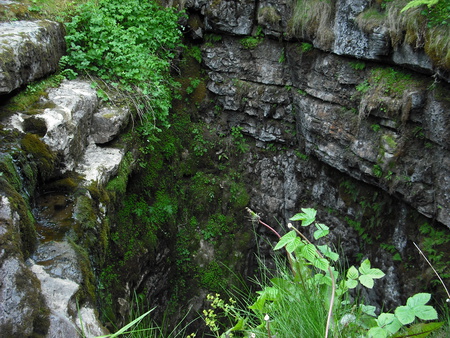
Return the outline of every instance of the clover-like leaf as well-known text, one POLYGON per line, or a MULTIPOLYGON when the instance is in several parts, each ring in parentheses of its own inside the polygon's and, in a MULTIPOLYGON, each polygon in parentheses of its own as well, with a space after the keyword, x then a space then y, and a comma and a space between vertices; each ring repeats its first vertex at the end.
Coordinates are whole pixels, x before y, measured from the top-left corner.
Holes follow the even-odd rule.
POLYGON ((393 313, 381 313, 377 320, 376 319, 378 326, 384 328, 392 334, 396 333, 402 326, 402 324, 393 313))
POLYGON ((314 233, 313 235, 316 240, 317 240, 320 238, 327 236, 329 233, 329 227, 323 224, 319 223, 315 224, 315 225, 317 229, 314 233))
POLYGON ((314 222, 317 211, 315 209, 311 208, 302 208, 301 210, 304 212, 300 213, 299 213, 290 218, 291 221, 302 221, 301 225, 303 226, 307 226, 314 222))
POLYGON ((415 320, 415 315, 414 311, 411 307, 407 306, 400 306, 395 309, 395 315, 398 319, 403 325, 407 325, 411 323, 415 320))
POLYGON ((348 269, 347 274, 347 278, 355 280, 356 279, 359 277, 359 273, 357 269, 353 266, 352 266, 348 269))

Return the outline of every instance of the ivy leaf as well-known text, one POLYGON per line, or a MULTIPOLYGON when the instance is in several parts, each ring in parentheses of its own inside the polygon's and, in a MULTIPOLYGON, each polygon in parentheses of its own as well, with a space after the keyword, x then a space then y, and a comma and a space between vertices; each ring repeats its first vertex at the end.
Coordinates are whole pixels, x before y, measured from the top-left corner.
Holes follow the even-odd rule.
POLYGON ((291 221, 302 221, 301 225, 303 226, 307 226, 314 222, 317 211, 315 209, 311 208, 302 208, 301 210, 304 212, 300 213, 299 213, 290 218, 291 221))
POLYGON ((327 236, 329 233, 329 227, 323 224, 319 223, 315 224, 315 225, 317 229, 314 233, 313 235, 316 240, 317 240, 320 238, 327 236))
POLYGON ((291 242, 295 240, 295 238, 297 238, 296 234, 294 230, 292 230, 280 238, 279 242, 277 244, 274 249, 274 250, 278 250, 282 248, 291 242))

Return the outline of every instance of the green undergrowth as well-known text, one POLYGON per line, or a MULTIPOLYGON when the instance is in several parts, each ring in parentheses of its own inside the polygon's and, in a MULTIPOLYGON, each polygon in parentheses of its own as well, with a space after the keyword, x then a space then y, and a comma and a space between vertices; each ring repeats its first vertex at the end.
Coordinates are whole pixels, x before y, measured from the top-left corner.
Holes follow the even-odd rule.
MULTIPOLYGON (((325 224, 316 222, 316 209, 306 208, 291 218, 293 222, 300 221, 299 229, 289 224, 289 232, 282 236, 271 229, 280 239, 273 250, 280 253, 275 260, 276 269, 268 269, 262 260, 263 276, 259 281, 260 290, 250 302, 241 307, 239 301, 240 295, 236 298, 223 297, 219 294, 211 294, 207 296, 211 306, 203 311, 203 318, 213 337, 291 337, 294 332, 296 336, 309 337, 355 337, 359 336, 380 338, 419 335, 426 335, 441 328, 445 322, 435 322, 438 318, 438 312, 429 304, 431 293, 418 293, 408 298, 405 305, 399 306, 391 312, 378 312, 375 306, 364 304, 364 299, 360 297, 350 297, 351 290, 372 289, 379 278, 385 278, 385 274, 379 269, 371 266, 371 262, 367 259, 344 270, 338 267, 339 255, 328 245, 313 244, 304 234, 305 227, 314 227, 313 236, 315 241, 328 237, 330 230, 325 224)), ((259 216, 249 210, 253 221, 268 227, 259 216)))
MULTIPOLYGON (((250 199, 246 183, 235 167, 248 148, 245 137, 239 128, 224 130, 199 122, 196 116, 199 105, 210 101, 204 100, 206 93, 199 65, 200 57, 195 48, 189 47, 179 64, 181 75, 179 90, 175 94, 172 112, 168 117, 168 127, 149 142, 145 135, 139 134, 134 143, 139 152, 127 158, 128 164, 135 163, 134 170, 124 164, 106 188, 118 216, 111 224, 105 262, 101 270, 98 287, 100 295, 99 299, 103 319, 113 322, 118 320, 115 299, 121 296, 124 284, 130 280, 139 279, 137 267, 141 259, 152 260, 168 247, 170 253, 164 256, 167 266, 172 266, 170 278, 166 281, 170 298, 166 310, 174 319, 177 315, 180 305, 202 289, 212 292, 232 283, 233 276, 228 273, 229 267, 239 272, 245 264, 244 258, 252 240, 241 211, 248 203, 250 199)), ((154 320, 162 321, 160 308, 154 320)), ((151 290, 138 290, 147 297, 151 290)))
MULTIPOLYGON (((87 74, 97 79, 97 83, 107 86, 110 91, 116 91, 115 96, 131 105, 143 121, 139 127, 141 134, 150 140, 155 138, 155 134, 168 124, 168 116, 172 100, 172 93, 177 84, 170 75, 172 61, 177 55, 181 47, 181 33, 178 26, 180 15, 174 8, 163 8, 154 1, 133 0, 124 2, 116 1, 88 1, 78 7, 70 22, 66 23, 66 31, 67 55, 61 58, 62 73, 70 78, 87 74)), ((100 90, 99 94, 106 99, 105 92, 100 90)))

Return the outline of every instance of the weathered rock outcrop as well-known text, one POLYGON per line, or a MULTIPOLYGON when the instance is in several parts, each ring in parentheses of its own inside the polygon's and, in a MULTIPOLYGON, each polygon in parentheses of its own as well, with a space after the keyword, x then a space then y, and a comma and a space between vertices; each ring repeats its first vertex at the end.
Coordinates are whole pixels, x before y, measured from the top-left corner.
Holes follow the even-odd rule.
POLYGON ((62 24, 46 20, 39 21, 16 21, 0 23, 0 95, 9 93, 14 90, 20 87, 56 71, 60 57, 65 53, 64 29, 62 24))
MULTIPOLYGON (((76 183, 82 190, 93 181, 103 187, 116 172, 126 152, 122 146, 115 148, 104 144, 115 139, 127 125, 130 114, 129 110, 100 105, 95 91, 86 81, 64 81, 58 88, 50 89, 30 115, 26 110, 2 120, 4 135, 29 135, 26 150, 34 149, 34 155, 24 156, 20 147, 15 153, 11 152, 8 137, 2 145, 2 151, 9 151, 10 155, 2 154, 2 177, 15 184, 4 186, 1 191, 0 221, 0 232, 2 247, 0 261, 2 269, 0 288, 1 307, 0 318, 0 335, 15 336, 30 336, 34 334, 76 337, 82 330, 89 336, 97 336, 105 332, 98 320, 93 305, 88 302, 77 304, 77 295, 86 284, 90 267, 87 257, 85 262, 67 241, 66 232, 76 232, 75 225, 85 221, 85 199, 95 204, 88 192, 73 196, 65 195, 57 200, 50 200, 46 216, 38 215, 38 222, 46 222, 51 225, 41 225, 35 233, 36 220, 31 214, 31 206, 35 198, 38 175, 47 180, 59 179, 65 174, 81 177, 76 183), (65 227, 60 224, 52 231, 51 222, 67 222, 66 218, 70 219, 71 226, 65 227), (39 158, 46 158, 46 165, 36 164, 39 158), (53 220, 50 210, 56 210, 53 220)), ((65 48, 60 24, 44 21, 12 24, 1 33, 8 34, 1 42, 14 45, 2 49, 8 51, 9 59, 2 57, 3 92, 7 92, 56 70, 58 60, 65 48), (12 59, 15 63, 5 62, 12 59)), ((101 223, 101 214, 95 219, 101 223)))

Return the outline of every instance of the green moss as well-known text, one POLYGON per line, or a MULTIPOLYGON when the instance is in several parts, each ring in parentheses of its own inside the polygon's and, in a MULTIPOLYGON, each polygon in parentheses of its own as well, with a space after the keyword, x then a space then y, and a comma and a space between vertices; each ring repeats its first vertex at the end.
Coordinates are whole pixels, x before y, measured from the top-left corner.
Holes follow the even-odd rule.
POLYGON ((77 261, 83 277, 80 288, 76 294, 77 303, 82 304, 85 302, 90 302, 95 304, 96 300, 95 285, 95 280, 94 275, 90 261, 88 253, 85 248, 80 245, 76 244, 74 241, 69 239, 69 242, 74 249, 77 255, 77 261))
POLYGON ((243 37, 240 41, 240 44, 246 49, 253 49, 257 47, 262 41, 262 39, 258 37, 255 37, 249 36, 244 38, 243 37))
POLYGON ((96 212, 94 208, 92 199, 86 194, 83 194, 77 197, 75 206, 74 211, 74 217, 80 225, 82 230, 94 229, 96 225, 96 218, 97 220, 96 212))
POLYGON ((26 112, 28 115, 31 110, 32 114, 36 108, 44 108, 40 102, 40 98, 47 95, 46 91, 50 88, 58 87, 64 78, 63 76, 59 75, 54 75, 43 79, 45 80, 38 81, 28 85, 26 89, 15 95, 5 105, 0 108, 0 116, 8 116, 17 112, 26 112))
POLYGON ((258 19, 258 23, 263 24, 276 24, 280 22, 281 18, 277 11, 274 7, 268 6, 266 7, 261 7, 258 11, 258 16, 257 14, 258 19))
POLYGON ((213 260, 204 268, 199 269, 198 274, 200 285, 210 291, 215 292, 222 292, 226 284, 227 278, 226 279, 227 272, 225 268, 218 262, 213 260))
POLYGON ((18 168, 15 167, 14 161, 11 155, 9 154, 0 153, 0 171, 2 174, 2 178, 12 185, 16 191, 20 191, 22 188, 22 182, 20 177, 18 173, 18 168))
POLYGON ((128 181, 129 176, 132 170, 132 164, 134 160, 131 152, 128 152, 124 157, 121 163, 120 163, 118 171, 116 177, 109 181, 106 187, 106 190, 114 194, 118 194, 122 195, 125 193, 128 181))
POLYGON ((26 134, 21 141, 21 145, 25 152, 32 155, 36 161, 39 169, 40 174, 44 179, 49 177, 53 172, 54 167, 56 159, 55 155, 49 148, 37 135, 33 134, 26 134))
POLYGON ((62 192, 73 192, 78 186, 79 182, 79 178, 73 177, 66 177, 64 178, 58 179, 58 180, 47 183, 44 188, 44 191, 50 191, 55 192, 53 191, 62 192))
POLYGON ((8 198, 11 205, 12 210, 17 213, 19 217, 18 222, 20 234, 20 239, 15 234, 11 234, 12 245, 17 247, 24 254, 24 258, 28 258, 35 250, 37 243, 37 234, 35 228, 35 220, 30 210, 31 210, 27 202, 22 195, 17 192, 15 188, 11 185, 2 177, 0 177, 1 190, 3 191, 8 198))

